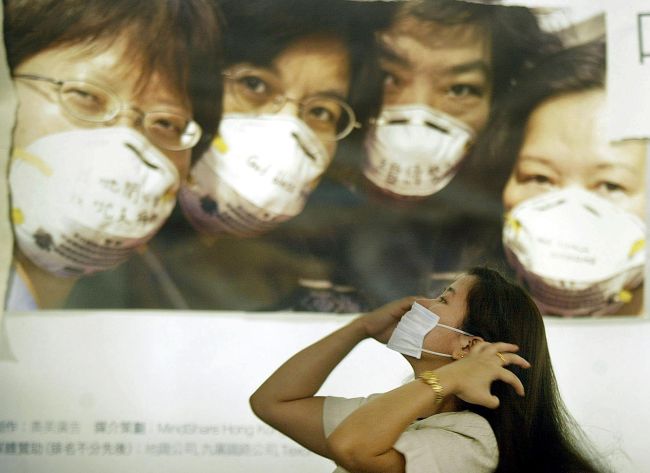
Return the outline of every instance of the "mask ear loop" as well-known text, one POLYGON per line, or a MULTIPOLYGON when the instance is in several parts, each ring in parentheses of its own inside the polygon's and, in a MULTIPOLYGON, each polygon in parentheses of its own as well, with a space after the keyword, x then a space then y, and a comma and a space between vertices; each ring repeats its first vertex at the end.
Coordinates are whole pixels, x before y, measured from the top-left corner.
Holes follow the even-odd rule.
POLYGON ((475 336, 471 334, 460 329, 443 324, 437 324, 437 327, 442 327, 455 332, 472 337, 474 337, 475 336))
MULTIPOLYGON (((472 337, 473 337, 473 335, 469 333, 459 329, 442 324, 437 324, 436 327, 442 327, 449 330, 465 335, 472 337)), ((453 358, 453 355, 438 352, 427 350, 423 348, 421 348, 421 352, 422 352, 448 358, 453 358)))
POLYGON ((423 348, 420 351, 428 354, 438 355, 437 356, 449 358, 453 358, 453 356, 449 354, 446 354, 438 352, 427 350, 423 348))

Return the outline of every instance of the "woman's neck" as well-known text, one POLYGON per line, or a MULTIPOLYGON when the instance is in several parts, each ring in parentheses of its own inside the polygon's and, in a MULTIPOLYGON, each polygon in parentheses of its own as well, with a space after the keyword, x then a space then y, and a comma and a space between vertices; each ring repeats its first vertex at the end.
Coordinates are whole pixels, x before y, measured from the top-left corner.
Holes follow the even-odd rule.
MULTIPOLYGON (((430 357, 418 359, 410 357, 405 357, 408 362, 411 366, 416 379, 422 372, 431 370, 434 371, 452 362, 451 358, 432 356, 431 359, 430 357)), ((432 410, 430 415, 446 412, 454 412, 462 410, 462 402, 455 396, 448 396, 443 400, 442 404, 436 407, 432 406, 432 410)))
POLYGON ((54 275, 38 267, 18 250, 15 255, 15 263, 17 275, 22 279, 32 295, 39 309, 54 309, 63 307, 68 296, 78 278, 67 278, 54 275))
POLYGON ((440 356, 432 355, 423 355, 423 357, 419 359, 413 358, 415 357, 405 356, 405 358, 412 368, 416 378, 423 371, 435 370, 440 368, 448 364, 453 361, 453 359, 440 356))

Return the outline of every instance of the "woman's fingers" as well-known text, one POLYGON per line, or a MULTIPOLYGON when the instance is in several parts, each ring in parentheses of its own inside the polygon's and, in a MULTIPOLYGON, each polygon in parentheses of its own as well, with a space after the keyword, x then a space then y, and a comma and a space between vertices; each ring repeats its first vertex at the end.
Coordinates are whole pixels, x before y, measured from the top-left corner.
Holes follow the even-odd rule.
POLYGON ((477 396, 467 402, 477 405, 483 406, 490 409, 495 409, 499 407, 500 401, 498 397, 488 393, 483 396, 477 396))
POLYGON ((395 301, 394 301, 386 306, 393 317, 399 319, 410 309, 413 304, 417 300, 417 296, 407 296, 395 301))
POLYGON ((493 343, 482 341, 477 341, 475 345, 470 350, 470 352, 477 352, 483 355, 489 356, 492 355, 498 358, 503 366, 513 364, 525 368, 530 368, 530 363, 522 357, 515 354, 519 349, 518 345, 504 342, 497 342, 493 343))
POLYGON ((481 341, 477 341, 470 349, 470 354, 456 365, 463 380, 461 389, 458 396, 467 402, 482 405, 491 409, 497 408, 500 404, 499 399, 490 393, 490 386, 493 381, 501 381, 509 385, 520 396, 525 396, 525 390, 521 380, 510 370, 506 368, 511 365, 526 369, 530 367, 530 363, 522 357, 515 353, 520 349, 517 345, 504 342, 497 342, 493 343, 481 341))
POLYGON ((522 357, 514 353, 496 352, 501 354, 501 357, 499 357, 502 361, 502 366, 512 365, 516 365, 522 368, 530 368, 530 364, 527 360, 522 357))
POLYGON ((520 348, 516 345, 511 343, 501 342, 489 343, 491 342, 482 342, 475 345, 483 350, 491 350, 495 352, 517 352, 520 348))
POLYGON ((498 408, 500 404, 500 399, 496 396, 492 395, 489 397, 489 401, 485 404, 485 407, 492 409, 494 409, 498 408))
POLYGON ((409 309, 416 298, 415 296, 409 296, 393 301, 361 316, 358 320, 363 327, 367 336, 372 337, 382 343, 386 343, 398 322, 409 309))
POLYGON ((519 378, 512 372, 505 369, 501 369, 498 374, 498 379, 512 386, 516 393, 521 396, 525 396, 525 392, 524 387, 519 378))

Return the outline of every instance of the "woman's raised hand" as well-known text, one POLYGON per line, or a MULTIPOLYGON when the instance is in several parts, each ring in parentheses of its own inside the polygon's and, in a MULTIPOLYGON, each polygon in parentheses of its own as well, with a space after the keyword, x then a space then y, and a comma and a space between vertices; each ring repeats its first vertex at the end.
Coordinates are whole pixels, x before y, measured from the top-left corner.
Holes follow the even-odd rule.
POLYGON ((414 296, 409 296, 386 304, 364 315, 357 319, 363 326, 368 337, 371 337, 384 344, 388 341, 394 329, 401 318, 411 307, 417 298, 414 296))
POLYGON ((490 388, 493 381, 502 381, 508 384, 521 396, 525 395, 523 386, 517 375, 504 367, 513 364, 527 369, 531 365, 523 358, 515 353, 519 349, 516 345, 502 342, 492 343, 477 341, 470 349, 469 353, 463 358, 436 370, 444 389, 466 402, 483 406, 493 409, 499 407, 499 399, 490 393, 490 388))

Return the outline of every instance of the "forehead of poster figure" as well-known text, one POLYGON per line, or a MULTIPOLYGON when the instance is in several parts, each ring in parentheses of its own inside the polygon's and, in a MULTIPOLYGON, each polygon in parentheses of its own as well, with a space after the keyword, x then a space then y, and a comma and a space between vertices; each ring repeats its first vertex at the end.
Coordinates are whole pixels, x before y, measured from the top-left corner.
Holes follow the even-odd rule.
POLYGON ((189 97, 181 91, 182 87, 176 80, 173 74, 154 66, 139 54, 137 48, 133 48, 132 41, 127 36, 119 39, 61 45, 57 47, 44 50, 25 60, 17 67, 15 72, 39 74, 60 80, 79 80, 88 81, 111 90, 124 100, 139 100, 137 105, 145 111, 151 110, 152 105, 156 110, 167 110, 191 116, 191 107, 189 97))
POLYGON ((133 0, 51 0, 21 1, 7 1, 5 8, 6 19, 5 30, 8 60, 12 69, 31 57, 48 49, 56 49, 69 46, 82 46, 97 50, 117 42, 128 43, 121 65, 133 67, 131 73, 145 83, 154 71, 163 76, 178 90, 185 90, 188 70, 192 62, 190 52, 201 54, 203 64, 215 65, 220 58, 221 28, 218 23, 219 15, 216 6, 202 0, 178 0, 143 2, 135 9, 133 0))
POLYGON ((168 110, 188 114, 190 107, 188 97, 180 92, 178 87, 163 72, 151 69, 147 74, 142 73, 143 63, 137 54, 133 54, 127 39, 119 39, 114 41, 63 45, 58 47, 44 50, 32 56, 16 67, 15 73, 32 73, 49 77, 59 80, 75 80, 88 81, 111 90, 124 100, 140 100, 139 106, 146 111, 152 106, 157 110, 168 110))
MULTIPOLYGON (((381 67, 389 76, 388 81, 406 80, 411 76, 428 79, 434 87, 449 82, 447 93, 472 96, 478 99, 491 96, 491 54, 489 33, 482 25, 475 23, 446 24, 435 21, 428 21, 407 15, 397 17, 390 27, 377 36, 382 50, 381 67)), ((385 90, 385 99, 389 99, 390 90, 395 84, 389 83, 385 90)))
MULTIPOLYGON (((311 95, 327 95, 345 101, 348 93, 350 76, 349 65, 349 52, 343 41, 332 35, 318 34, 301 37, 290 43, 270 61, 262 63, 245 62, 234 64, 228 67, 226 71, 243 70, 248 70, 260 72, 274 84, 266 84, 254 83, 256 87, 272 86, 276 88, 278 93, 287 95, 294 99, 301 99, 311 95)), ((228 101, 225 102, 226 112, 230 111, 228 101)))
POLYGON ((574 186, 593 192, 644 218, 645 214, 645 161, 646 145, 640 139, 614 143, 608 141, 606 130, 606 93, 602 88, 566 94, 543 101, 529 116, 517 160, 504 191, 503 199, 505 208, 509 209, 526 199, 548 191, 574 186))
MULTIPOLYGON (((137 73, 137 62, 125 60, 128 56, 128 43, 123 39, 108 44, 76 45, 63 45, 57 48, 44 50, 24 61, 13 72, 17 74, 32 74, 58 80, 76 80, 88 82, 114 93, 122 102, 122 106, 136 109, 142 112, 165 112, 192 118, 188 97, 180 94, 161 73, 153 72, 144 80, 137 73)), ((56 95, 51 85, 44 82, 20 81, 21 93, 28 93, 30 97, 20 96, 21 104, 13 136, 15 146, 24 146, 45 135, 80 128, 99 126, 124 125, 128 119, 130 126, 135 127, 139 120, 135 113, 125 113, 116 117, 114 121, 101 125, 91 124, 74 119, 64 112, 55 99, 56 95)), ((191 150, 172 151, 157 147, 177 168, 181 177, 186 176, 190 165, 191 150)), ((137 127, 138 131, 146 135, 145 131, 137 127)))

